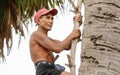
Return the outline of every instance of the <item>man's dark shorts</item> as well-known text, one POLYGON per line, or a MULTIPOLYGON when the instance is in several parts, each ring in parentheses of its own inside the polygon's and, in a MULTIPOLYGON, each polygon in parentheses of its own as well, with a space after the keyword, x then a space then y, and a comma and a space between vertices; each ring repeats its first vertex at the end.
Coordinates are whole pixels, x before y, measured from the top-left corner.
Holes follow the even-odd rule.
POLYGON ((36 75, 61 75, 61 73, 65 70, 60 70, 56 69, 55 65, 53 64, 45 63, 41 63, 38 65, 36 65, 36 75))

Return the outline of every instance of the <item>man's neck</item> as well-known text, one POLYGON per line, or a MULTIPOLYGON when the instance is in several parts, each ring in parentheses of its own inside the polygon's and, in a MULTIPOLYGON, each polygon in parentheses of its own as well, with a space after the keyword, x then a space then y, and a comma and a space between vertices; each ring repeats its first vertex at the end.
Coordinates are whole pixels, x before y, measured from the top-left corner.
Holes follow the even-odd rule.
POLYGON ((48 31, 45 30, 39 27, 38 26, 38 31, 39 31, 47 35, 48 31))

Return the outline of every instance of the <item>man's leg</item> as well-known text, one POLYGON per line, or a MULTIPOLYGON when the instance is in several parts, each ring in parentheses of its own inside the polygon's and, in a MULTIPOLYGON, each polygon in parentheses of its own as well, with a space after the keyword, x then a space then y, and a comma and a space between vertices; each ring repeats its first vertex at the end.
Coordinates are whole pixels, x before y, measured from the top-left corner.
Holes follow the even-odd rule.
POLYGON ((63 75, 75 75, 69 72, 64 71, 60 74, 63 75))

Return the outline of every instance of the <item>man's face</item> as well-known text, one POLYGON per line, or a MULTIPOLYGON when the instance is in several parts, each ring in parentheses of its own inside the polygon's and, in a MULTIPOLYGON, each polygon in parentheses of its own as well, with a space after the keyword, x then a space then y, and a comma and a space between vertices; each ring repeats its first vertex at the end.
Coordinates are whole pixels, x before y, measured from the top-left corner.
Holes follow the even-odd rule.
POLYGON ((38 22, 38 26, 39 24, 42 29, 43 27, 43 29, 48 31, 51 30, 53 23, 53 15, 51 13, 47 13, 49 14, 46 14, 40 17, 39 21, 38 22))

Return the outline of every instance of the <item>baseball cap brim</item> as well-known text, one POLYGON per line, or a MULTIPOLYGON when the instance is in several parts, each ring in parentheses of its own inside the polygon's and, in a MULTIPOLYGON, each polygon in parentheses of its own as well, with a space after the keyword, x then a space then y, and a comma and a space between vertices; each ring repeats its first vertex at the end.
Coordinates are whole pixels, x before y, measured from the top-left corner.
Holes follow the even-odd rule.
POLYGON ((54 9, 50 10, 47 12, 42 15, 49 13, 50 13, 54 16, 58 13, 57 9, 54 9))

